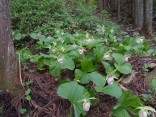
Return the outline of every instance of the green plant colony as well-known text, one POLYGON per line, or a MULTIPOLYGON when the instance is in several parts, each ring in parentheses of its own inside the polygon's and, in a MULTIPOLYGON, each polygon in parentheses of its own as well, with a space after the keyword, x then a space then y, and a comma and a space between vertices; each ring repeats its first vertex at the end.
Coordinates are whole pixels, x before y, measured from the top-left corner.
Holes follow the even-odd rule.
MULTIPOLYGON (((129 62, 130 56, 155 56, 156 54, 154 50, 150 46, 143 37, 118 36, 123 34, 122 33, 117 25, 109 21, 109 16, 107 12, 103 12, 97 17, 92 14, 97 13, 95 1, 91 1, 89 6, 86 7, 85 1, 81 0, 76 2, 71 0, 68 4, 63 0, 48 0, 44 1, 30 0, 12 0, 12 5, 13 36, 16 46, 21 57, 21 62, 25 62, 29 61, 37 64, 39 70, 48 70, 53 77, 59 80, 59 85, 56 93, 61 97, 70 101, 71 106, 74 110, 75 117, 85 116, 87 112, 101 94, 107 94, 116 98, 118 102, 114 107, 111 114, 117 117, 130 117, 130 114, 133 115, 142 117, 141 114, 148 115, 148 110, 155 111, 150 107, 145 107, 139 96, 133 96, 131 91, 122 91, 118 84, 122 75, 126 74, 127 75, 132 72, 132 67, 129 62), (29 38, 29 44, 34 44, 36 48, 30 49, 21 43, 27 38, 29 38), (71 77, 65 78, 61 75, 62 71, 69 71, 73 71, 71 77), (31 54, 34 50, 38 52, 35 54, 31 54)), ((32 99, 29 95, 31 91, 29 88, 26 92, 26 99, 28 100, 32 99)))

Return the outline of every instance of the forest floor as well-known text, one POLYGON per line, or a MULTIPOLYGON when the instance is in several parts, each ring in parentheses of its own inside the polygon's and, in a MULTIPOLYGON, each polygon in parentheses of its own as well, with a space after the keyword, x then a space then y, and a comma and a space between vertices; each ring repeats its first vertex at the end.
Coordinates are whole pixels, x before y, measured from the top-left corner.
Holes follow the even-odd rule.
MULTIPOLYGON (((46 72, 39 72, 37 69, 36 65, 28 64, 28 68, 31 69, 35 70, 34 74, 27 71, 22 71, 22 76, 23 82, 32 81, 33 81, 30 87, 32 91, 31 98, 32 98, 30 102, 29 103, 25 101, 25 88, 23 88, 20 94, 12 100, 8 93, 4 92, 0 95, 0 105, 3 106, 3 113, 2 117, 20 117, 20 113, 16 112, 16 110, 20 110, 22 106, 23 107, 27 109, 27 113, 32 116, 29 117, 68 117, 68 114, 70 110, 70 105, 68 101, 64 100, 57 96, 56 92, 58 81, 57 81, 53 78, 46 72)), ((130 62, 132 65, 134 70, 138 73, 134 76, 133 77, 129 83, 120 83, 124 90, 129 89, 133 91, 135 95, 146 94, 148 89, 146 77, 151 73, 156 75, 156 71, 152 73, 153 69, 152 69, 147 73, 145 75, 144 68, 143 70, 144 63, 156 63, 156 59, 147 57, 135 57, 131 58, 130 62)), ((99 102, 95 104, 95 106, 91 108, 86 117, 109 117, 110 112, 111 114, 112 107, 116 104, 116 100, 110 96, 106 95, 99 95, 99 102)), ((151 105, 152 107, 156 108, 156 94, 152 94, 155 95, 152 99, 146 101, 147 105, 151 105)), ((64 75, 71 75, 73 74, 69 71, 65 71, 64 75)))
MULTIPOLYGON (((22 67, 27 66, 26 70, 22 70, 22 82, 24 82, 33 81, 31 85, 29 87, 32 91, 31 95, 31 99, 29 102, 25 100, 25 94, 26 88, 24 87, 23 86, 22 90, 19 95, 15 97, 12 99, 9 94, 10 93, 4 92, 3 91, 0 95, 0 108, 0 117, 26 117, 26 115, 22 116, 15 110, 19 110, 22 108, 26 108, 27 112, 30 117, 68 117, 69 115, 68 116, 70 109, 70 103, 66 100, 62 99, 56 94, 57 86, 57 84, 60 82, 56 79, 52 78, 46 70, 42 71, 37 70, 37 65, 33 64, 28 63, 28 64, 22 66, 22 67), (31 70, 35 71, 32 73, 28 72, 31 70)), ((147 82, 149 77, 148 76, 152 75, 156 76, 156 68, 153 68, 146 72, 145 73, 144 64, 156 64, 156 58, 144 57, 136 57, 138 56, 130 58, 130 62, 132 65, 136 73, 129 76, 124 76, 130 81, 124 81, 120 84, 123 89, 125 90, 129 89, 132 90, 135 95, 147 94, 148 92, 149 87, 147 82)), ((112 110, 112 108, 116 103, 116 99, 108 95, 99 95, 99 101, 95 102, 94 106, 90 109, 86 117, 108 117, 112 110)), ((146 105, 149 105, 156 109, 156 92, 151 99, 146 101, 146 105)), ((63 76, 73 75, 74 74, 70 71, 64 71, 62 72, 63 76)), ((131 35, 132 35, 137 32, 135 31, 131 31, 123 28, 123 30, 130 34, 131 35)), ((120 21, 121 27, 125 24, 124 19, 121 23, 120 21)), ((154 31, 156 26, 154 24, 154 31)), ((153 117, 156 117, 156 115, 153 115, 153 117)))

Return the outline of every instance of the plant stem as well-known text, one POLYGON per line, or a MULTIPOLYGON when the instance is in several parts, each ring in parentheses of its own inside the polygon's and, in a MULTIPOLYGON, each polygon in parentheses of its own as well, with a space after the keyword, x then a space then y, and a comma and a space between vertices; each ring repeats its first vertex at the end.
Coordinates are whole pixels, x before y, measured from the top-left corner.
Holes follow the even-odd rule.
POLYGON ((109 75, 108 73, 107 77, 112 75, 118 70, 117 69, 113 70, 109 75))
POLYGON ((74 117, 74 113, 73 106, 71 104, 70 111, 70 117, 74 117))

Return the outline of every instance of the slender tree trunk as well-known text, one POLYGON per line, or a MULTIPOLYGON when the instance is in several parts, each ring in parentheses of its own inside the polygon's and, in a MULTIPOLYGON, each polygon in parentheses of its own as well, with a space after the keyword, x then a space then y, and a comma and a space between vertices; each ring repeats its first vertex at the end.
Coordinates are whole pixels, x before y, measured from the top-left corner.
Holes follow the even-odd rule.
POLYGON ((153 10, 153 0, 144 0, 144 21, 143 30, 145 33, 146 34, 151 37, 152 37, 152 24, 153 10))
POLYGON ((103 10, 108 10, 108 8, 107 1, 109 0, 103 0, 103 10))
POLYGON ((135 13, 134 15, 135 15, 134 19, 135 17, 135 26, 136 28, 140 28, 141 29, 143 25, 143 0, 136 0, 133 2, 135 2, 134 6, 135 5, 134 7, 135 13))
POLYGON ((12 38, 11 37, 11 31, 10 14, 10 0, 0 0, 0 90, 7 90, 11 92, 16 92, 15 87, 16 83, 18 82, 17 77, 18 79, 17 72, 17 63, 15 57, 14 47, 12 38))
POLYGON ((100 11, 104 10, 103 5, 103 0, 98 0, 98 7, 100 11))
POLYGON ((109 1, 107 0, 98 0, 98 6, 100 11, 104 10, 109 11, 111 10, 110 7, 109 1))
POLYGON ((120 9, 121 11, 121 5, 120 7, 121 3, 120 5, 120 0, 117 0, 117 15, 119 22, 121 18, 120 9))
POLYGON ((132 0, 131 3, 132 7, 131 5, 132 12, 131 10, 132 14, 132 18, 135 19, 135 0, 132 0))
POLYGON ((122 7, 123 6, 125 2, 126 1, 122 0, 120 2, 122 7))

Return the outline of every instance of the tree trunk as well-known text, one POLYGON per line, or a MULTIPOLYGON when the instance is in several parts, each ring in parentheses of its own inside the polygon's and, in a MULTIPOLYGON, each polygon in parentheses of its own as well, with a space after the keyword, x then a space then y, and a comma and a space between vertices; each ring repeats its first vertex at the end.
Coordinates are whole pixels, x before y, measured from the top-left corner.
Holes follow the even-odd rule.
POLYGON ((10 0, 0 0, 0 90, 7 90, 11 92, 12 93, 16 93, 17 90, 16 89, 17 82, 19 83, 17 79, 18 78, 17 71, 17 63, 15 57, 14 47, 12 38, 11 37, 11 31, 10 14, 10 0))
POLYGON ((106 0, 98 0, 98 6, 100 11, 104 10, 109 11, 110 9, 109 10, 109 6, 108 2, 110 1, 106 0))
POLYGON ((108 10, 108 8, 107 1, 109 0, 103 0, 103 10, 108 10))
POLYGON ((146 35, 148 35, 151 39, 152 35, 152 24, 153 10, 153 0, 144 0, 144 21, 143 30, 146 35))
POLYGON ((104 10, 103 5, 103 0, 98 0, 98 7, 100 11, 104 10))
POLYGON ((117 15, 119 22, 121 18, 120 10, 121 8, 120 4, 120 0, 117 0, 117 15))
POLYGON ((135 0, 132 0, 131 3, 132 7, 131 5, 132 12, 131 10, 132 14, 132 18, 135 19, 135 0))
POLYGON ((134 20, 135 18, 135 26, 136 28, 140 28, 141 29, 143 25, 143 0, 137 0, 133 1, 135 2, 134 6, 135 4, 134 8, 135 12, 134 16, 135 14, 134 20))

